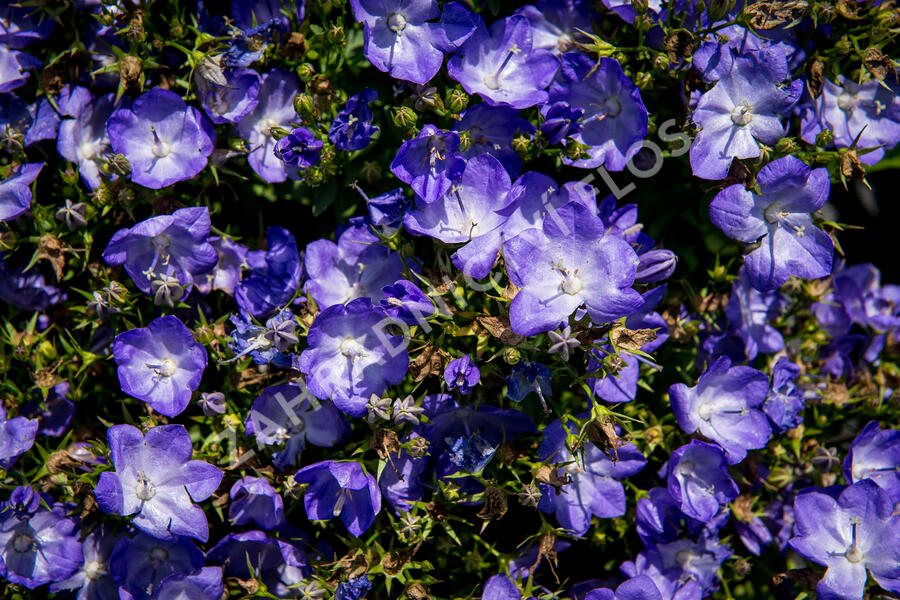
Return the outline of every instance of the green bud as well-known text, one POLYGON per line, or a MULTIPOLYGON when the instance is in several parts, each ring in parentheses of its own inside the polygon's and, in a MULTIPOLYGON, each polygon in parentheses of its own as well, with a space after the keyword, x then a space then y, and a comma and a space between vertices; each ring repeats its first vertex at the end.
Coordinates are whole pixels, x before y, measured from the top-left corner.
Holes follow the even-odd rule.
POLYGON ((402 106, 401 107, 395 108, 393 112, 393 122, 396 126, 404 129, 408 129, 415 126, 419 116, 410 107, 402 106))
POLYGON ((669 58, 664 54, 658 54, 654 61, 654 69, 667 72, 669 71, 670 63, 669 58))
POLYGON ((650 73, 640 72, 635 75, 634 80, 636 86, 642 91, 652 89, 653 85, 653 79, 650 73))
POLYGON ((328 32, 327 36, 329 41, 335 44, 343 44, 345 41, 345 36, 343 27, 338 25, 334 25, 328 32))
POLYGON ((835 43, 835 50, 841 55, 846 55, 850 54, 853 49, 852 45, 846 35, 845 35, 835 43))
POLYGON ((460 142, 459 151, 464 152, 468 150, 472 144, 471 133, 469 130, 459 132, 460 142))
POLYGON ((533 145, 531 137, 523 134, 519 134, 513 139, 512 146, 515 151, 519 153, 525 153, 529 152, 533 145))
POLYGON ((829 147, 833 142, 833 131, 830 129, 824 129, 818 133, 815 139, 816 146, 829 147))
POLYGON ((216 339, 212 329, 209 325, 200 325, 194 332, 194 339, 199 343, 205 345, 209 344, 216 339))
POLYGON ((312 64, 308 63, 303 63, 298 67, 297 72, 298 76, 303 82, 307 82, 313 78, 316 74, 315 68, 312 64))
POLYGON ((469 101, 469 97, 464 91, 456 89, 451 89, 447 93, 445 105, 451 113, 461 113, 467 106, 469 101))
POLYGON ((268 133, 276 140, 278 140, 288 136, 291 132, 286 129, 279 126, 274 126, 269 129, 268 133))
POLYGON ((641 15, 647 12, 649 5, 647 0, 631 0, 631 4, 632 8, 636 14, 641 15))
POLYGON ((775 150, 780 154, 790 154, 799 150, 799 146, 794 138, 786 137, 788 138, 783 138, 778 141, 775 146, 775 150))
POLYGON ((735 0, 709 0, 707 12, 711 23, 724 19, 728 13, 735 5, 735 0))
POLYGON ((295 96, 293 104, 295 112, 303 118, 310 120, 315 120, 317 112, 316 106, 312 96, 306 93, 299 93, 295 96))
POLYGON ((503 353, 503 358, 506 363, 510 365, 514 365, 520 362, 521 358, 521 354, 519 350, 513 347, 505 347, 503 353))

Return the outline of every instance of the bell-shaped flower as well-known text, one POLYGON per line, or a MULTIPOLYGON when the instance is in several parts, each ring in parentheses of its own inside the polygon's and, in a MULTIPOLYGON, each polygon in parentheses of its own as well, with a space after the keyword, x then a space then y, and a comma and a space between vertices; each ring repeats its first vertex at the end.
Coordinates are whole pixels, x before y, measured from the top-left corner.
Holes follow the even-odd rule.
MULTIPOLYGON (((207 558, 210 562, 222 564, 226 575, 245 580, 257 577, 266 587, 269 592, 279 598, 296 598, 300 582, 311 574, 308 558, 303 550, 293 542, 268 537, 265 532, 256 530, 239 533, 230 533, 222 538, 208 553, 207 558)), ((303 542, 304 533, 299 535, 303 542)))
POLYGON ((868 571, 883 589, 900 593, 900 516, 895 514, 888 494, 872 481, 861 481, 843 489, 838 496, 813 488, 799 494, 794 501, 794 536, 790 541, 790 547, 808 560, 827 567, 824 577, 815 588, 819 597, 846 600, 862 600, 868 571))
POLYGON ((777 352, 784 348, 784 340, 781 333, 770 324, 783 313, 786 303, 784 298, 778 290, 760 291, 753 287, 747 267, 743 267, 732 285, 731 295, 725 308, 725 312, 731 327, 742 332, 747 342, 746 354, 749 359, 755 358, 758 352, 769 354, 777 352))
POLYGON ((578 434, 572 423, 564 425, 557 420, 546 427, 539 451, 540 461, 554 465, 560 480, 566 483, 560 491, 545 483, 540 484, 542 495, 538 508, 544 513, 555 513, 559 526, 581 536, 588 530, 593 515, 602 518, 614 518, 625 514, 626 508, 625 490, 620 480, 635 475, 643 469, 647 460, 634 444, 628 443, 617 447, 615 457, 611 457, 592 444, 586 444, 583 455, 573 456, 566 445, 567 434, 578 434))
POLYGON ((294 383, 268 387, 255 399, 245 422, 245 435, 256 437, 257 445, 278 445, 285 441, 284 448, 274 453, 273 462, 278 468, 287 468, 294 465, 307 443, 320 447, 333 447, 349 434, 350 427, 345 417, 327 400, 320 401, 311 395, 303 386, 294 383))
POLYGON ((216 236, 209 236, 208 241, 215 251, 218 258, 215 268, 204 276, 194 281, 195 285, 200 292, 204 294, 210 293, 214 290, 219 290, 233 296, 237 285, 240 281, 242 274, 242 268, 249 250, 246 246, 228 238, 216 236))
POLYGON ((180 96, 169 90, 158 87, 146 92, 136 99, 130 108, 120 108, 114 112, 107 122, 107 131, 113 153, 124 155, 129 160, 132 181, 152 189, 159 189, 180 181, 192 178, 205 168, 215 143, 215 133, 211 125, 198 109, 187 106, 180 96))
POLYGON ((93 530, 82 540, 83 563, 71 576, 66 579, 52 583, 49 589, 52 593, 67 590, 77 591, 79 600, 117 598, 118 588, 111 575, 109 561, 113 549, 120 537, 111 533, 107 527, 101 525, 93 530))
POLYGON ((558 328, 577 309, 584 304, 592 321, 597 324, 606 323, 627 315, 639 308, 642 303, 641 295, 632 287, 639 259, 629 243, 614 234, 608 234, 603 222, 581 203, 571 202, 546 216, 541 229, 527 229, 503 245, 509 278, 520 290, 510 305, 510 320, 513 331, 522 335, 531 335, 558 328))
POLYGON ((802 413, 805 406, 805 401, 803 391, 795 385, 795 381, 800 374, 801 370, 800 366, 792 362, 788 358, 781 356, 773 367, 771 388, 762 408, 769 419, 775 433, 784 433, 788 430, 799 426, 803 419, 802 413))
POLYGON ((42 62, 38 59, 26 53, 11 49, 4 44, 0 44, 0 93, 9 92, 23 85, 28 79, 30 75, 28 71, 42 67, 42 62))
POLYGON ((475 26, 475 16, 461 4, 454 2, 445 3, 442 14, 437 0, 350 0, 355 19, 364 25, 365 45, 365 57, 378 69, 396 78, 424 85, 435 76, 441 67, 445 53, 452 52, 471 36, 475 26))
POLYGON ((477 365, 473 361, 470 355, 466 354, 461 357, 450 361, 445 368, 443 376, 448 389, 452 390, 458 388, 460 393, 464 395, 471 393, 472 389, 480 380, 480 371, 477 365))
POLYGON ((235 287, 235 298, 239 306, 257 318, 270 316, 276 309, 284 307, 294 296, 300 283, 302 272, 301 259, 294 236, 287 230, 278 226, 266 229, 267 250, 255 250, 247 253, 246 260, 250 270, 235 287))
POLYGON ((640 150, 641 142, 647 134, 648 113, 637 87, 624 73, 618 61, 604 56, 596 62, 585 54, 574 52, 562 55, 560 71, 549 90, 549 99, 551 103, 563 102, 582 111, 581 131, 572 135, 574 140, 587 146, 588 158, 566 159, 565 163, 584 168, 595 168, 601 166, 613 171, 623 170, 630 159, 640 150))
POLYGON ((357 537, 361 536, 373 523, 381 508, 381 494, 376 480, 356 461, 335 461, 329 460, 310 465, 298 471, 294 477, 296 483, 309 484, 303 498, 307 517, 312 520, 329 520, 339 516, 350 533, 357 537))
POLYGON ((117 373, 123 392, 142 401, 148 402, 153 409, 168 417, 173 417, 181 413, 189 404, 193 391, 197 389, 207 364, 207 354, 205 348, 195 341, 192 332, 175 316, 169 315, 155 319, 145 328, 136 328, 118 335, 113 344, 113 355, 118 366, 117 373))
POLYGON ((32 192, 30 186, 37 177, 45 163, 27 163, 13 170, 7 178, 0 182, 0 221, 9 221, 25 213, 30 207, 32 199, 32 192))
POLYGON ((592 590, 585 595, 585 600, 663 600, 663 597, 652 578, 646 575, 639 575, 624 582, 617 587, 615 591, 608 588, 599 588, 592 590))
POLYGON ((204 110, 214 124, 233 123, 238 123, 254 109, 259 103, 258 95, 261 82, 261 77, 255 70, 244 68, 226 69, 222 75, 221 85, 209 82, 201 77, 194 77, 198 85, 198 96, 202 103, 204 110))
POLYGON ((372 394, 380 395, 391 385, 397 384, 405 377, 409 364, 409 358, 403 338, 389 333, 385 328, 397 322, 375 308, 369 298, 358 298, 345 305, 337 304, 327 308, 318 314, 309 330, 307 338, 308 347, 301 355, 299 368, 307 377, 307 383, 312 394, 321 400, 330 399, 341 411, 359 418, 365 414, 367 401, 372 394))
POLYGON ((687 433, 698 431, 707 438, 719 444, 725 452, 729 464, 736 464, 744 459, 749 449, 763 448, 771 436, 771 428, 765 414, 760 409, 768 394, 769 380, 764 373, 747 366, 731 366, 731 361, 726 357, 720 357, 701 375, 697 384, 693 388, 681 383, 673 384, 669 389, 670 402, 678 424, 687 433))
POLYGON ((887 492, 893 503, 900 502, 900 431, 893 429, 881 429, 877 421, 871 421, 853 441, 843 464, 843 475, 850 484, 865 480, 871 480, 887 492))
POLYGON ((468 160, 457 183, 448 186, 447 193, 435 201, 428 203, 417 200, 417 208, 405 216, 404 223, 406 229, 415 235, 427 235, 448 244, 465 244, 452 255, 453 264, 467 275, 479 279, 487 276, 495 262, 503 240, 502 228, 508 217, 503 211, 510 202, 508 195, 511 185, 509 175, 496 158, 489 154, 483 154, 468 160))
POLYGON ((584 42, 588 39, 582 32, 592 32, 591 18, 592 14, 590 2, 586 0, 538 0, 536 6, 529 5, 518 8, 514 14, 521 15, 528 19, 533 31, 533 49, 546 49, 557 55, 568 52, 574 49, 577 42, 584 42))
POLYGON ((532 135, 536 129, 529 121, 518 116, 517 110, 504 106, 492 106, 485 101, 470 107, 463 112, 453 126, 453 130, 461 133, 468 132, 470 143, 467 149, 459 154, 466 158, 471 158, 487 152, 497 158, 510 175, 510 177, 517 177, 521 171, 522 159, 512 146, 512 142, 517 135, 532 135))
POLYGON ((272 486, 267 479, 249 476, 245 476, 233 484, 229 492, 231 501, 229 509, 229 520, 235 525, 243 525, 252 523, 265 530, 274 529, 285 522, 282 496, 272 486))
POLYGON ((418 286, 407 280, 401 279, 390 285, 384 286, 381 291, 384 297, 380 301, 380 305, 385 314, 408 325, 422 324, 429 317, 436 313, 436 309, 433 303, 418 286))
POLYGON ((291 130, 299 118, 293 107, 293 100, 299 90, 299 81, 293 73, 278 69, 274 69, 263 76, 258 93, 259 102, 256 107, 237 123, 237 132, 249 145, 248 164, 265 182, 276 183, 284 181, 289 177, 296 178, 296 169, 277 158, 274 152, 276 141, 271 129, 278 127, 291 130))
POLYGON ((37 419, 30 419, 21 415, 11 419, 7 418, 7 410, 0 405, 0 468, 8 470, 12 467, 19 456, 30 449, 34 443, 36 434, 40 424, 37 419))
POLYGON ((810 279, 824 277, 831 273, 834 249, 830 236, 816 226, 810 214, 820 210, 829 196, 830 184, 828 170, 824 168, 812 170, 807 164, 792 156, 786 156, 769 163, 760 170, 757 180, 761 193, 757 194, 748 190, 741 184, 732 185, 719 192, 710 204, 710 215, 712 222, 730 237, 748 244, 759 244, 745 258, 745 266, 750 283, 761 291, 773 290, 781 286, 792 276, 810 279))
POLYGON ((273 364, 278 367, 296 369, 297 355, 288 351, 299 342, 296 332, 297 322, 292 311, 287 307, 266 321, 265 327, 256 325, 245 311, 231 315, 230 320, 235 326, 229 346, 235 353, 235 357, 219 362, 222 364, 229 363, 249 355, 257 365, 273 364))
POLYGON ((57 142, 57 150, 65 159, 77 163, 81 179, 92 189, 98 188, 102 182, 100 169, 109 152, 110 143, 105 124, 115 109, 115 94, 108 94, 94 98, 87 88, 69 85, 63 89, 58 100, 59 110, 64 116, 60 124, 57 142))
MULTIPOLYGON (((115 582, 136 600, 148 600, 155 598, 163 580, 170 576, 195 572, 204 566, 204 554, 190 539, 178 536, 171 539, 160 539, 140 532, 132 538, 124 537, 117 542, 112 551, 109 562, 109 567, 115 582)), ((120 600, 129 598, 123 594, 120 600)))
POLYGON ((208 540, 208 524, 204 511, 193 503, 207 499, 218 487, 224 473, 214 466, 199 460, 191 460, 193 450, 190 435, 182 425, 157 426, 142 434, 140 430, 130 425, 115 425, 107 431, 112 464, 115 470, 102 472, 93 493, 101 510, 107 513, 133 517, 132 521, 135 526, 156 538, 169 539, 176 535, 183 535, 204 541, 208 540))
POLYGON ((447 70, 450 77, 459 82, 469 94, 479 94, 489 104, 521 109, 545 103, 548 97, 545 90, 552 80, 558 68, 558 61, 547 49, 533 49, 533 30, 527 18, 514 15, 497 21, 488 29, 479 16, 476 31, 449 60, 447 70))
POLYGON ((364 90, 350 97, 331 124, 328 136, 337 149, 345 151, 353 151, 360 150, 368 146, 372 136, 380 129, 372 123, 374 116, 369 104, 378 98, 377 92, 366 87, 364 90))
POLYGON ((180 600, 184 599, 197 600, 220 600, 225 590, 222 576, 223 572, 222 567, 205 567, 190 574, 182 573, 170 575, 161 581, 154 597, 157 600, 180 600))
POLYGON ((668 490, 674 501, 680 504, 680 509, 686 515, 701 522, 708 522, 719 513, 722 506, 738 497, 739 489, 728 471, 724 452, 718 445, 693 440, 688 444, 681 447, 673 452, 667 464, 667 480, 668 490))
POLYGON ((462 173, 465 166, 465 160, 458 152, 460 141, 459 135, 453 131, 444 131, 430 124, 424 126, 416 137, 403 142, 390 166, 390 170, 399 179, 410 186, 425 203, 431 203, 446 195, 452 184, 462 173))

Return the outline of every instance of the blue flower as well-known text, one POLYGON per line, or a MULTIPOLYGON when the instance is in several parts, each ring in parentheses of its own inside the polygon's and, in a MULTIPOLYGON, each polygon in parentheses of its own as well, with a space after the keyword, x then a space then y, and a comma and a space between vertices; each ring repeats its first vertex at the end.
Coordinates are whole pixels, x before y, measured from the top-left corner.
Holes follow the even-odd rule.
POLYGON ((369 144, 373 134, 380 129, 372 123, 374 116, 368 104, 377 99, 378 95, 373 89, 365 88, 364 90, 350 97, 331 124, 328 136, 338 150, 353 151, 364 149, 369 144))
POLYGON ((296 483, 309 484, 303 498, 304 505, 308 518, 312 520, 329 520, 339 516, 350 533, 357 537, 361 536, 373 523, 381 508, 381 495, 378 485, 373 477, 366 472, 358 462, 329 460, 310 465, 297 472, 294 477, 296 483))
POLYGON ((293 297, 299 286, 302 272, 301 258, 293 235, 287 230, 281 227, 269 227, 266 232, 267 250, 258 250, 247 252, 246 261, 250 267, 249 271, 237 285, 235 289, 235 298, 239 306, 257 318, 267 317, 277 309, 284 307, 293 297))
POLYGON ((466 162, 458 153, 460 138, 456 132, 440 130, 433 125, 425 125, 415 138, 404 141, 390 165, 391 171, 402 181, 410 185, 425 204, 434 202, 446 194, 452 183, 462 174, 466 162))
POLYGON ((288 165, 303 169, 316 165, 320 160, 323 142, 317 139, 311 130, 301 127, 292 129, 289 134, 276 142, 273 150, 276 157, 288 165))
POLYGON ((465 395, 471 393, 472 389, 480 380, 480 371, 478 367, 472 360, 471 356, 467 354, 459 358, 450 361, 447 365, 444 371, 444 380, 450 390, 459 388, 460 393, 465 395))

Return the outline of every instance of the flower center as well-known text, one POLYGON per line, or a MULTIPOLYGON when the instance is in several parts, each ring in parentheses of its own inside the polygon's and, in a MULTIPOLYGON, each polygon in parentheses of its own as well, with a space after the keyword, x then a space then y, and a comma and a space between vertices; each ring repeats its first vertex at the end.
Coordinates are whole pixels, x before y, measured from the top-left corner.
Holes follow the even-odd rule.
POLYGON ((837 103, 839 108, 843 111, 848 113, 852 112, 855 108, 857 104, 857 100, 855 96, 845 91, 838 96, 837 103))
POLYGON ((702 403, 698 408, 698 414, 700 418, 706 421, 710 420, 714 413, 714 408, 711 403, 702 403))
POLYGON ((172 377, 177 371, 177 364, 171 359, 168 358, 161 360, 159 365, 156 370, 159 376, 165 378, 172 377))
POLYGON ((845 555, 846 559, 850 562, 855 564, 863 561, 865 557, 863 553, 859 547, 854 543, 853 543, 847 551, 845 555))
POLYGON ((35 544, 35 539, 31 536, 24 533, 19 533, 13 540, 13 548, 15 552, 24 554, 33 551, 35 544))
POLYGON ((143 472, 139 472, 138 476, 138 480, 134 490, 136 496, 140 501, 145 502, 151 500, 156 494, 155 486, 148 480, 143 472))
POLYGON ((354 361, 365 354, 363 346, 355 339, 351 337, 346 337, 341 342, 339 348, 340 353, 354 361))
POLYGON ((773 224, 778 223, 787 213, 781 210, 781 207, 777 203, 773 203, 768 205, 764 211, 764 217, 767 222, 773 224))
POLYGON ((500 88, 499 78, 498 74, 490 74, 483 77, 483 82, 488 89, 492 90, 496 90, 500 88))
POLYGON ((346 502, 350 497, 351 491, 346 488, 341 488, 336 502, 333 508, 333 516, 336 517, 340 516, 344 506, 346 502))
POLYGON ((152 150, 153 155, 158 158, 166 157, 171 151, 169 144, 162 140, 157 133, 155 127, 151 125, 150 128, 154 138, 154 144, 152 150))
POLYGON ((160 565, 168 559, 169 555, 168 551, 161 547, 155 547, 149 551, 149 558, 151 563, 156 566, 160 565))
POLYGON ((603 111, 607 117, 616 117, 621 113, 622 109, 622 105, 619 99, 611 96, 604 101, 603 107, 603 111))
POLYGON ((388 28, 395 33, 400 34, 406 27, 408 22, 406 18, 403 14, 399 13, 392 13, 387 20, 388 28))
POLYGON ((106 572, 104 565, 97 561, 87 561, 84 566, 85 577, 89 580, 97 580, 107 573, 106 572))
POLYGON ((577 270, 571 273, 567 271, 562 273, 562 281, 560 287, 563 292, 568 295, 576 295, 582 291, 583 287, 582 280, 577 275, 577 270))
POLYGON ((734 124, 740 126, 744 126, 750 123, 753 117, 752 107, 745 101, 734 107, 731 113, 731 118, 734 124))

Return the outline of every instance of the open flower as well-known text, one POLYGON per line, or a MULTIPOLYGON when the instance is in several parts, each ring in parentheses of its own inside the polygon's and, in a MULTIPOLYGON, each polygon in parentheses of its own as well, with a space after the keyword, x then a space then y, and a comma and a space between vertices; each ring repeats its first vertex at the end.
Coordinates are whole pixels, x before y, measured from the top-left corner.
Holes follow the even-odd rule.
POLYGON ((466 162, 458 153, 460 138, 455 131, 443 131, 432 125, 425 125, 415 138, 404 141, 390 165, 391 170, 397 178, 411 186, 418 196, 426 203, 432 203, 446 194, 452 184, 462 173, 466 162))
POLYGON ((339 516, 350 533, 357 537, 361 536, 373 523, 381 508, 381 494, 376 480, 364 470, 359 463, 352 461, 334 461, 328 460, 307 466, 297 472, 294 478, 297 483, 309 484, 303 498, 305 510, 310 520, 329 520, 339 516))
POLYGON ((4 180, 0 182, 0 221, 9 221, 25 213, 30 207, 32 199, 31 184, 37 177, 45 163, 27 163, 17 168, 4 180))
POLYGON ((208 524, 204 511, 192 503, 206 500, 218 487, 224 473, 214 466, 199 460, 191 460, 193 450, 190 435, 182 425, 156 426, 143 435, 140 430, 130 425, 116 425, 108 429, 107 434, 114 471, 103 471, 94 490, 94 495, 101 510, 108 513, 134 517, 132 521, 136 527, 157 538, 169 539, 176 535, 183 535, 204 541, 208 540, 208 524))
POLYGON ((843 473, 846 480, 851 483, 866 480, 870 480, 886 491, 893 502, 900 502, 900 431, 893 429, 881 429, 877 421, 871 421, 853 441, 843 464, 843 473))
POLYGON ((121 108, 112 114, 107 123, 107 131, 113 152, 124 155, 131 164, 131 181, 152 189, 159 189, 193 177, 205 168, 215 143, 215 133, 211 125, 198 109, 187 106, 179 96, 170 90, 157 87, 145 93, 135 100, 131 108, 121 108))
POLYGON ((176 317, 169 315, 153 320, 147 328, 137 328, 118 335, 114 341, 113 354, 118 367, 117 374, 124 393, 149 403, 152 408, 165 416, 174 417, 183 411, 189 403, 193 392, 198 387, 207 364, 207 353, 203 346, 196 342, 190 330, 176 317))
POLYGON ((667 481, 669 493, 685 515, 703 522, 708 522, 716 516, 722 506, 735 499, 739 493, 738 487, 728 472, 725 454, 719 446, 692 439, 690 443, 674 451, 667 464, 667 481))

